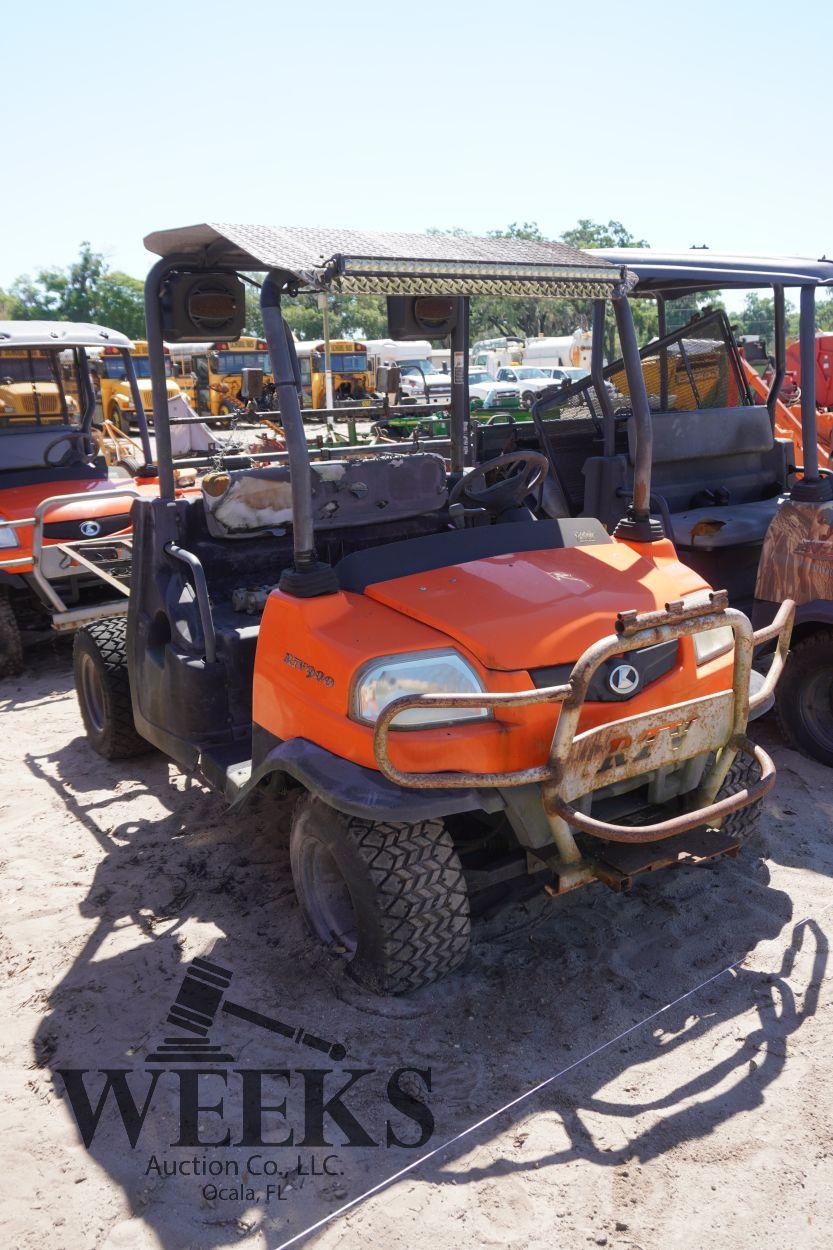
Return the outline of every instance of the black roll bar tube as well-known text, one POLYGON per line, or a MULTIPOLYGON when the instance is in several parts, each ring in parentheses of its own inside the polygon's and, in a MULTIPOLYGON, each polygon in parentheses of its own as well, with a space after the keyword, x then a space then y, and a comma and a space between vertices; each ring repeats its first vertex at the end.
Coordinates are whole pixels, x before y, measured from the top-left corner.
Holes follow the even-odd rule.
POLYGON ((602 413, 603 424, 604 456, 613 456, 615 452, 615 420, 604 378, 604 335, 606 308, 604 300, 595 299, 592 306, 591 359, 590 372, 597 400, 602 413))
POLYGON ((799 345, 801 380, 801 415, 803 454, 803 476, 793 486, 791 493, 793 500, 804 502, 824 502, 833 499, 833 482, 820 474, 817 439, 816 380, 816 358, 815 286, 805 285, 800 288, 800 318, 799 345))
POLYGON ((170 428, 168 417, 165 362, 160 310, 160 296, 162 284, 170 271, 180 266, 195 268, 194 257, 167 257, 159 260, 150 270, 145 281, 145 315, 151 378, 156 446, 156 460, 158 465, 160 494, 163 499, 173 500, 175 496, 175 483, 172 456, 170 428))
POLYGON ((785 291, 783 285, 773 286, 774 313, 774 338, 775 370, 766 403, 771 423, 774 429, 775 421, 776 407, 786 373, 786 334, 785 291))
POLYGON ((90 373, 89 361, 85 347, 73 349, 80 390, 83 394, 84 411, 80 418, 84 433, 90 435, 94 420, 96 401, 90 373))
POLYGON ((819 474, 816 421, 815 298, 815 287, 803 286, 800 290, 800 335, 801 407, 804 477, 805 482, 818 482, 819 474))
MULTIPOLYGON (((660 351, 660 412, 666 412, 668 405, 668 355, 667 348, 663 347, 660 351)), ((667 334, 667 313, 665 296, 660 293, 657 297, 658 333, 661 342, 667 334)))
POLYGON ((268 344, 288 455, 292 489, 293 569, 283 569, 278 587, 286 593, 299 597, 312 597, 338 592, 338 580, 331 565, 318 561, 314 545, 314 530, 312 500, 312 471, 300 403, 301 381, 300 370, 290 329, 282 317, 279 288, 275 276, 270 271, 261 286, 261 307, 265 336, 268 344))
POLYGON ((468 437, 469 415, 469 297, 458 297, 456 321, 450 337, 451 367, 451 409, 450 416, 451 472, 461 472, 470 458, 470 441, 468 437), (462 356, 462 373, 459 377, 454 362, 462 356))
MULTIPOLYGON (((144 408, 133 359, 128 349, 122 349, 121 355, 125 363, 126 374, 132 397, 146 467, 154 463, 150 444, 147 418, 144 408)), ((167 385, 165 391, 166 400, 165 409, 167 415, 167 385)), ((163 371, 164 369, 164 350, 163 352, 163 371)), ((156 404, 154 399, 154 411, 156 411, 156 404)))
POLYGON ((626 297, 615 297, 613 303, 625 371, 628 383, 635 430, 636 448, 634 458, 633 485, 633 497, 626 516, 619 523, 614 532, 617 537, 638 542, 654 542, 666 537, 661 522, 651 519, 650 511, 653 435, 652 418, 630 305, 626 297))
POLYGON ((262 285, 260 300, 265 334, 269 347, 280 412, 289 458, 292 493, 294 564, 299 571, 315 561, 312 509, 311 469, 299 397, 300 374, 295 355, 281 311, 280 293, 273 275, 268 273, 262 285))

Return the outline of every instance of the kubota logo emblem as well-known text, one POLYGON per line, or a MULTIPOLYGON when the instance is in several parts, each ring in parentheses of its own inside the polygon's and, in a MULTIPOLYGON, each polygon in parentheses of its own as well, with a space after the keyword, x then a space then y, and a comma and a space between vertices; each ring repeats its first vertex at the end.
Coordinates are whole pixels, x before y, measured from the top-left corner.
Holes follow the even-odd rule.
POLYGON ((100 523, 94 520, 89 520, 81 523, 79 528, 82 534, 86 537, 92 538, 99 534, 101 527, 100 523))
POLYGON ((632 693, 639 684, 639 673, 633 665, 627 663, 623 663, 616 666, 610 673, 608 677, 608 683, 611 690, 614 694, 621 695, 632 693))

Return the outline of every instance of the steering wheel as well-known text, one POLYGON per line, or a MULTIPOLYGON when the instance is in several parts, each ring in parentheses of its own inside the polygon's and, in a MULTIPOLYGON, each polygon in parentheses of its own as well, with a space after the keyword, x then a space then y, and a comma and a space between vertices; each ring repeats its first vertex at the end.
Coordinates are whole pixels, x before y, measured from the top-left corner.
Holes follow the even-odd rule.
POLYGON ((64 443, 72 443, 80 441, 83 449, 86 453, 86 435, 82 432, 67 432, 50 441, 44 449, 42 455, 43 464, 47 467, 62 467, 70 463, 73 457, 73 450, 71 445, 61 456, 50 459, 52 449, 64 443))
POLYGON ((449 506, 462 500, 473 506, 484 508, 495 517, 513 506, 520 506, 532 490, 539 485, 549 471, 549 462, 546 456, 536 451, 528 450, 519 450, 496 458, 476 467, 466 474, 452 487, 449 497, 449 506))

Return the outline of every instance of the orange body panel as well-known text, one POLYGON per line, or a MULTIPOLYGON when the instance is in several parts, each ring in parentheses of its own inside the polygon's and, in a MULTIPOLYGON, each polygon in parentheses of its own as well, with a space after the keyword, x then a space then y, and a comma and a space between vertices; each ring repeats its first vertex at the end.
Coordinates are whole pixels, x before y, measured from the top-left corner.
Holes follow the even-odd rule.
MULTIPOLYGON (((777 437, 793 440, 798 464, 803 464, 804 456, 800 405, 786 405, 779 398, 776 402, 775 413, 775 433, 777 437)), ((746 360, 742 358, 744 372, 754 394, 760 402, 766 403, 769 391, 769 385, 746 360)), ((823 414, 819 413, 818 443, 820 460, 823 464, 830 451, 830 433, 831 421, 822 422, 823 414)))
MULTIPOLYGON (((816 402, 820 408, 833 407, 833 334, 821 332, 816 335, 816 402)), ((796 379, 800 387, 801 380, 800 343, 796 341, 788 345, 786 351, 786 368, 796 379)))
MULTIPOLYGON (((350 718, 351 691, 358 669, 378 656, 453 646, 474 666, 489 691, 524 691, 533 686, 527 669, 574 662, 589 645, 613 631, 617 612, 628 609, 649 610, 704 587, 701 577, 679 562, 670 541, 642 548, 616 543, 488 558, 372 585, 365 594, 342 593, 304 600, 273 591, 266 604, 259 637, 253 689, 253 721, 281 740, 304 737, 337 755, 374 769, 373 729, 350 718)), ((546 761, 558 710, 541 706, 502 711, 492 720, 392 734, 391 755, 396 766, 417 771, 450 770, 503 771, 525 768, 546 761)), ((731 683, 731 658, 727 655, 697 669, 690 639, 681 640, 678 666, 626 704, 628 715, 728 688, 731 683)), ((581 729, 620 718, 624 709, 613 702, 586 705, 581 729)))
MULTIPOLYGON (((122 482, 105 479, 82 479, 45 482, 3 488, 0 481, 0 524, 5 520, 15 520, 33 516, 39 504, 48 498, 59 495, 86 494, 88 499, 56 506, 48 512, 45 522, 72 521, 116 515, 129 512, 132 503, 128 496, 115 494, 119 489, 134 489, 144 496, 155 497, 159 494, 157 479, 126 479, 122 482)), ((16 530, 19 547, 0 549, 0 559, 22 559, 31 555, 34 527, 23 527, 16 530)), ((31 564, 15 566, 14 572, 25 574, 32 571, 31 564)), ((44 538, 44 547, 56 541, 44 538)), ((128 525, 117 533, 128 533, 130 529, 128 525)))

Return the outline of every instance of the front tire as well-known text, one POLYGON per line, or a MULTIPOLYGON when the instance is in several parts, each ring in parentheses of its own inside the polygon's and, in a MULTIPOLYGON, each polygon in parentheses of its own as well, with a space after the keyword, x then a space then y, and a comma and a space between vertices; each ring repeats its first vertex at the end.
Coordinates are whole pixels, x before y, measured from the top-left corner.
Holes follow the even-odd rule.
POLYGON ((833 767, 833 630, 821 629, 796 643, 791 649, 776 691, 776 708, 779 724, 786 739, 791 746, 823 764, 833 767))
POLYGON ((130 414, 122 411, 117 405, 113 405, 110 410, 109 419, 112 425, 125 434, 129 434, 130 426, 130 414))
POLYGON ((18 676, 23 671, 24 663, 22 640, 18 622, 8 592, 5 588, 0 588, 0 678, 18 676))
POLYGON ((414 824, 379 822, 342 815, 317 798, 308 795, 297 807, 290 834, 290 856, 294 884, 305 923, 315 937, 346 962, 350 975, 366 988, 381 994, 402 994, 428 984, 459 967, 466 958, 470 941, 469 899, 459 857, 441 821, 425 821, 414 824))
MULTIPOLYGON (((722 823, 722 831, 738 841, 741 845, 758 832, 765 799, 761 798, 754 803, 731 813, 722 823)), ((755 759, 739 753, 729 770, 718 795, 721 798, 749 788, 761 778, 761 768, 755 759)))
POLYGON ((138 734, 135 728, 125 650, 126 618, 115 618, 97 622, 78 631, 74 639, 73 661, 76 693, 82 718, 90 745, 105 759, 112 760, 136 756, 151 750, 150 744, 138 734))

